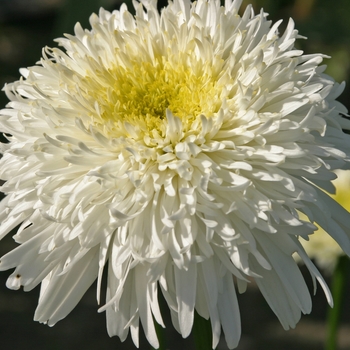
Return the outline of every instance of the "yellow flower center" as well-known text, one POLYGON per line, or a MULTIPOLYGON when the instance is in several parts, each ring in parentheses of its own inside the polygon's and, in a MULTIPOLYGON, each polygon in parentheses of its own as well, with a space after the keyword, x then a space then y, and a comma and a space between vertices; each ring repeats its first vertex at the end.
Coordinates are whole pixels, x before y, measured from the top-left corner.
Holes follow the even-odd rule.
POLYGON ((105 71, 95 72, 99 79, 86 78, 87 85, 90 89, 87 94, 98 103, 101 112, 100 115, 102 119, 99 123, 113 123, 116 127, 126 123, 137 126, 145 132, 150 132, 155 129, 161 134, 162 126, 166 117, 166 110, 169 109, 173 114, 181 119, 184 129, 188 129, 194 120, 201 114, 209 117, 219 110, 221 103, 218 95, 219 91, 216 87, 218 78, 213 75, 211 70, 199 63, 196 71, 184 64, 173 64, 163 58, 150 62, 134 62, 127 68, 120 66, 105 71), (104 79, 105 83, 101 84, 104 79))

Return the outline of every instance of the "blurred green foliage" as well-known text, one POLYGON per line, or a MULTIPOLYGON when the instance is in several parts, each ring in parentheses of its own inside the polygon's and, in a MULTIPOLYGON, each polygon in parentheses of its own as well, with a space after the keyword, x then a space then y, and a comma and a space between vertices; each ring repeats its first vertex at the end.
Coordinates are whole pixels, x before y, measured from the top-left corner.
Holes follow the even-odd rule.
POLYGON ((64 33, 74 34, 74 25, 79 21, 83 28, 89 27, 89 18, 92 13, 98 13, 100 7, 112 10, 111 1, 105 0, 63 0, 62 4, 58 11, 58 16, 53 30, 55 36, 60 36, 64 33))

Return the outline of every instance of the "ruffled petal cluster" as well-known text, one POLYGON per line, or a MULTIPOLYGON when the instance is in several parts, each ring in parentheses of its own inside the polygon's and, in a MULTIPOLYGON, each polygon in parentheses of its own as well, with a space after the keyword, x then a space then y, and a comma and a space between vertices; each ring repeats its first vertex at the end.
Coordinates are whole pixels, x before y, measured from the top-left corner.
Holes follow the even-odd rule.
POLYGON ((0 270, 16 268, 7 281, 8 288, 28 291, 41 283, 41 293, 34 320, 52 325, 69 314, 92 283, 97 279, 97 298, 99 303, 103 271, 107 269, 107 294, 100 311, 106 311, 108 334, 125 340, 129 332, 137 347, 140 324, 150 344, 158 348, 154 321, 164 326, 158 302, 158 294, 162 293, 170 310, 174 327, 186 338, 191 332, 195 310, 211 322, 215 349, 222 329, 229 348, 237 347, 240 336, 240 315, 236 292, 243 293, 251 280, 255 282, 285 329, 296 326, 301 314, 311 312, 310 293, 293 257, 296 252, 305 263, 313 278, 320 282, 331 304, 331 296, 321 276, 304 251, 298 238, 308 238, 320 224, 350 255, 350 214, 320 189, 333 192, 334 169, 349 167, 350 139, 341 129, 350 129, 345 107, 335 100, 344 88, 323 73, 322 54, 305 55, 294 47, 298 34, 291 19, 282 35, 278 33, 279 22, 272 24, 263 11, 256 15, 250 6, 239 16, 241 0, 205 1, 174 0, 159 13, 153 0, 135 4, 136 15, 132 16, 125 5, 111 13, 102 9, 90 17, 91 30, 84 30, 77 23, 74 34, 57 40, 61 48, 46 48, 38 65, 21 70, 22 78, 4 87, 10 102, 0 113, 0 129, 10 141, 1 145, 0 178, 5 181, 0 190, 6 194, 0 205, 0 238, 19 226, 14 238, 19 246, 1 258, 0 270))

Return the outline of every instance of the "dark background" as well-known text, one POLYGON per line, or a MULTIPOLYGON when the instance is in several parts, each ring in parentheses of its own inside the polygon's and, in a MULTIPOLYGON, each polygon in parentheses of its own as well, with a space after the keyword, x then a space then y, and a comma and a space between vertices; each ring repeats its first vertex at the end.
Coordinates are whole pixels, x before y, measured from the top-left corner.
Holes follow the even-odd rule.
MULTIPOLYGON (((21 291, 10 291, 4 285, 10 271, 0 272, 0 349, 8 350, 16 349, 20 350, 33 349, 43 350, 78 349, 135 349, 130 339, 122 344, 117 337, 109 338, 105 326, 105 313, 98 314, 95 294, 96 288, 95 283, 71 314, 52 328, 32 321, 39 293, 38 288, 28 293, 21 291)), ((72 33, 75 22, 79 20, 84 27, 89 28, 88 17, 93 12, 97 12, 100 6, 111 10, 119 6, 115 0, 0 0, 0 87, 19 78, 19 68, 33 65, 40 59, 42 46, 55 46, 53 39, 65 33, 72 33)), ((331 1, 327 0, 257 0, 243 2, 242 9, 251 2, 258 13, 262 6, 274 22, 283 18, 286 25, 289 17, 293 17, 301 35, 307 36, 309 40, 299 40, 297 45, 307 53, 321 52, 333 57, 325 62, 328 66, 327 72, 339 82, 345 80, 350 81, 350 1, 346 0, 331 1)), ((242 337, 238 350, 292 349, 323 350, 326 331, 325 319, 327 310, 326 300, 320 287, 314 299, 312 314, 303 317, 295 330, 285 332, 259 292, 253 284, 245 294, 239 296, 242 322, 242 337)), ((191 338, 184 340, 173 329, 165 310, 167 348, 173 350, 181 349, 190 350, 195 347, 191 338)), ((350 301, 346 298, 339 335, 339 350, 350 349, 350 301)), ((9 234, 0 244, 0 257, 15 246, 9 234)), ((339 100, 350 108, 350 90, 349 85, 339 100)), ((0 93, 0 107, 4 107, 7 102, 5 94, 0 93)), ((150 349, 141 332, 141 349, 150 349)), ((218 346, 219 350, 227 349, 224 340, 218 346)), ((311 278, 305 273, 306 280, 311 284, 311 278)), ((350 288, 348 284, 346 295, 350 295, 350 288)))

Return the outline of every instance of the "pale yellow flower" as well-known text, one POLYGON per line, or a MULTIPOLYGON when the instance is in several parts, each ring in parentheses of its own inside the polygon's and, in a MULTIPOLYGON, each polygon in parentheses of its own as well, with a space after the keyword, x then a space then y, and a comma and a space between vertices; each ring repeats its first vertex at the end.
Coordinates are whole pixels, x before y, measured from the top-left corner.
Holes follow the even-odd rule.
MULTIPOLYGON (((324 269, 329 273, 332 273, 340 256, 345 254, 337 242, 320 227, 314 234, 310 235, 309 240, 300 240, 310 258, 314 259, 318 265, 324 269)), ((333 198, 348 211, 350 211, 350 170, 338 170, 336 173, 338 177, 332 181, 336 190, 335 194, 329 195, 333 198)))

